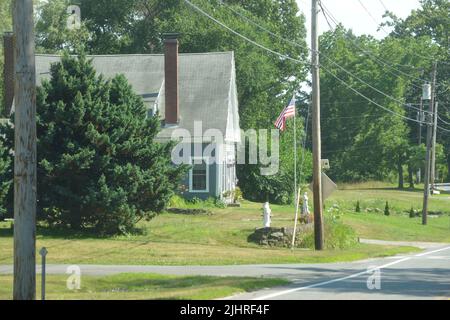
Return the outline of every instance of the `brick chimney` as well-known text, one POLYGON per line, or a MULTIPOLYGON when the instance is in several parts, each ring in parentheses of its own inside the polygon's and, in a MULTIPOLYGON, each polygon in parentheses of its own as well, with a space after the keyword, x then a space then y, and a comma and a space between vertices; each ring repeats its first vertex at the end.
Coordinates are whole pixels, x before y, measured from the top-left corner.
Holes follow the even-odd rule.
POLYGON ((178 77, 179 70, 178 47, 178 34, 171 33, 169 34, 164 34, 165 54, 165 125, 175 125, 179 123, 179 94, 178 77))
POLYGON ((4 54, 4 69, 3 73, 4 87, 4 103, 6 110, 4 110, 4 116, 9 116, 14 97, 14 37, 12 32, 7 32, 3 34, 4 54))

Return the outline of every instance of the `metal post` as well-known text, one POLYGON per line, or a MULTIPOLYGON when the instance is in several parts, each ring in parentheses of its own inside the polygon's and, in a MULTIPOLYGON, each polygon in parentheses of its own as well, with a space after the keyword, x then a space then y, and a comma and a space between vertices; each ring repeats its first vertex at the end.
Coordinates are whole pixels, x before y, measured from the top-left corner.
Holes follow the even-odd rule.
POLYGON ((36 216, 36 106, 35 71, 34 25, 33 16, 33 0, 14 0, 13 11, 13 19, 15 43, 14 55, 15 67, 15 116, 14 125, 15 129, 14 184, 14 273, 13 296, 14 300, 34 300, 36 295, 36 254, 35 250, 36 216))
POLYGON ((46 277, 46 256, 48 252, 46 248, 44 247, 40 250, 39 254, 40 253, 42 259, 41 276, 41 300, 45 300, 45 295, 46 289, 45 291, 46 277))
POLYGON ((320 79, 319 54, 318 21, 318 0, 312 0, 312 21, 311 25, 312 37, 311 41, 312 53, 312 94, 313 116, 312 131, 313 153, 313 186, 314 208, 314 221, 315 243, 315 250, 322 250, 324 247, 323 224, 323 206, 322 195, 321 172, 321 144, 320 111, 320 79))

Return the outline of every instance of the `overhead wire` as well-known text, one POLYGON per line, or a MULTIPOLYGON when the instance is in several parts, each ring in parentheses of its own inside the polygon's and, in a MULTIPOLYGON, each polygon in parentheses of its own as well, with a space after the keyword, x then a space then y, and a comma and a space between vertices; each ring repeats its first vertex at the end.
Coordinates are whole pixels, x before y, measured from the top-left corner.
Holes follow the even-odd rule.
MULTIPOLYGON (((303 64, 304 62, 300 60, 278 52, 266 47, 234 30, 212 16, 190 1, 188 0, 184 0, 186 4, 190 6, 198 12, 218 24, 232 33, 260 48, 277 56, 294 62, 303 64)), ((376 102, 371 99, 357 90, 340 78, 323 66, 321 66, 321 69, 333 76, 337 80, 343 84, 349 89, 359 95, 366 100, 372 103, 382 109, 394 115, 402 118, 406 120, 418 123, 423 123, 425 122, 415 119, 411 118, 399 113, 376 102)), ((390 96, 393 99, 404 104, 404 102, 390 96)), ((274 33, 269 30, 272 34, 278 37, 284 38, 274 33)), ((382 94, 389 96, 383 92, 382 94)), ((345 71, 351 73, 347 70, 345 71)))
MULTIPOLYGON (((372 17, 376 24, 378 24, 378 23, 372 14, 362 2, 361 0, 357 0, 370 17, 372 17)), ((432 61, 434 61, 437 59, 434 57, 431 58, 414 52, 412 54, 418 57, 432 61)), ((397 36, 400 36, 400 34, 394 31, 390 32, 388 32, 382 28, 380 28, 385 34, 389 36, 391 33, 397 36)), ((378 0, 386 11, 389 11, 387 7, 382 0, 378 0)), ((450 65, 450 63, 448 63, 444 61, 441 61, 439 62, 448 65, 450 65)))

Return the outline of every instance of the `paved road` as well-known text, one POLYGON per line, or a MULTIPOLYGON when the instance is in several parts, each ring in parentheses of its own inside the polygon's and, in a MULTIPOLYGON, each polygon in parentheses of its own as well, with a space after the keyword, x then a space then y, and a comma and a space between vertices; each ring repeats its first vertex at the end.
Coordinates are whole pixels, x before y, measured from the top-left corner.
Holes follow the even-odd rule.
POLYGON ((437 248, 431 248, 419 254, 396 257, 346 264, 333 264, 302 268, 303 276, 294 281, 292 285, 282 288, 273 288, 234 296, 229 299, 281 300, 340 300, 359 299, 368 300, 441 299, 450 300, 450 245, 437 248), (375 281, 378 274, 380 282, 375 281))
MULTIPOLYGON (((79 265, 82 275, 108 275, 122 273, 149 273, 183 275, 240 276, 267 277, 279 277, 288 279, 293 283, 287 287, 267 289, 235 296, 228 299, 252 299, 261 300, 284 299, 428 299, 450 299, 450 245, 421 243, 416 245, 426 249, 422 253, 347 263, 315 264, 254 265, 216 266, 173 266, 79 265), (370 282, 374 288, 378 285, 375 276, 379 274, 381 289, 369 290, 367 284, 369 276, 373 276, 370 282)), ((47 274, 65 274, 67 269, 68 265, 47 265, 47 274)), ((12 274, 12 266, 0 266, 0 274, 12 274)))

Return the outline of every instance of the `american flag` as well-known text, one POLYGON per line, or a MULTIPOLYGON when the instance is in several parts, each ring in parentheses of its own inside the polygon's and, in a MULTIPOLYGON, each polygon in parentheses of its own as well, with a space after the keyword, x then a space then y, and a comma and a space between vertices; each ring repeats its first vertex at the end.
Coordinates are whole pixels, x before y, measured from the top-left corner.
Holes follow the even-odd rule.
POLYGON ((288 106, 284 108, 284 109, 277 119, 275 123, 275 127, 279 129, 280 131, 284 131, 286 127, 286 119, 293 117, 295 117, 296 110, 295 105, 295 97, 293 97, 290 102, 288 106))

